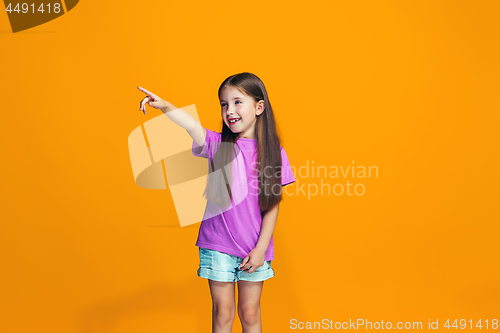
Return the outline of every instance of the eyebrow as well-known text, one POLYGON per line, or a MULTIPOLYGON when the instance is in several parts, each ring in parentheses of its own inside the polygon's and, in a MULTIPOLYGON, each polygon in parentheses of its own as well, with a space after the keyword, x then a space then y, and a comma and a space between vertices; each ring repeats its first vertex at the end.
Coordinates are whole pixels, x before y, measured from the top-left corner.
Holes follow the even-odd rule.
MULTIPOLYGON (((233 100, 238 99, 245 99, 242 97, 234 97, 233 100)), ((221 99, 220 101, 223 102, 221 101, 226 101, 221 99)))

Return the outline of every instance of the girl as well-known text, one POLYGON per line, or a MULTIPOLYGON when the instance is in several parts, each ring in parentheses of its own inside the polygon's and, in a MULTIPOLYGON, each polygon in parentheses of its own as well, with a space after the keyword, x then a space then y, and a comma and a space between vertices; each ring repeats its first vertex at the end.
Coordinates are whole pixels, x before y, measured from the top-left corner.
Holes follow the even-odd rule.
POLYGON ((207 207, 200 227, 196 244, 199 248, 200 263, 197 275, 208 280, 212 299, 212 332, 231 332, 236 311, 235 298, 235 285, 238 281, 238 313, 244 333, 262 332, 260 301, 264 281, 276 275, 270 264, 274 257, 273 234, 278 216, 279 204, 282 199, 282 186, 295 182, 285 150, 280 145, 273 111, 264 84, 256 75, 245 72, 228 77, 221 85, 218 92, 221 107, 222 129, 220 133, 205 128, 186 112, 142 88, 137 88, 147 95, 140 103, 140 109, 146 114, 146 105, 162 110, 171 120, 185 129, 193 139, 192 152, 194 156, 208 158, 210 171, 205 192, 207 207))

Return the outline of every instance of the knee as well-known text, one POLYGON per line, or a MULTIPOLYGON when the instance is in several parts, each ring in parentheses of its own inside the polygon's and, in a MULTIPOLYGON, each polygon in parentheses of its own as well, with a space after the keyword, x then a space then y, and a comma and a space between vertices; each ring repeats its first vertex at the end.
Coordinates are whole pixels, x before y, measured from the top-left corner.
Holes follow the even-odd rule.
POLYGON ((214 306, 213 310, 214 314, 214 318, 219 324, 224 325, 233 322, 235 314, 235 310, 234 307, 228 306, 222 306, 218 305, 220 306, 214 306))
POLYGON ((258 304, 255 306, 243 306, 238 308, 238 312, 240 319, 243 323, 248 325, 252 325, 260 321, 260 305, 258 304))

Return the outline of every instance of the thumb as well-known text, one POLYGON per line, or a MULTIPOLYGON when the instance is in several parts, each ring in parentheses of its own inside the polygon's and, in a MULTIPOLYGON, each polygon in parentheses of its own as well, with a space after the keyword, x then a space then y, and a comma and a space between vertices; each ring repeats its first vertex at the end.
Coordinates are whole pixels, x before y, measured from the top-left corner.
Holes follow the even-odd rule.
POLYGON ((240 263, 240 267, 242 267, 249 261, 250 257, 248 254, 243 260, 241 264, 240 263))

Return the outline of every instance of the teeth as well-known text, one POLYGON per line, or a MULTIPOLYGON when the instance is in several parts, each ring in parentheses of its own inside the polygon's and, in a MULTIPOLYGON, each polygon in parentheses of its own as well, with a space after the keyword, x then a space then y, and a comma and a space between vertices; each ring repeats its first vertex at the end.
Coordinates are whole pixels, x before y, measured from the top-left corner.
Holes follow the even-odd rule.
POLYGON ((241 118, 234 120, 230 120, 229 123, 233 123, 239 120, 241 118))

